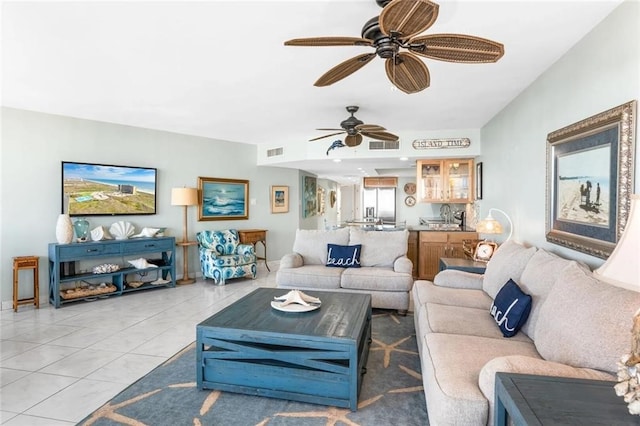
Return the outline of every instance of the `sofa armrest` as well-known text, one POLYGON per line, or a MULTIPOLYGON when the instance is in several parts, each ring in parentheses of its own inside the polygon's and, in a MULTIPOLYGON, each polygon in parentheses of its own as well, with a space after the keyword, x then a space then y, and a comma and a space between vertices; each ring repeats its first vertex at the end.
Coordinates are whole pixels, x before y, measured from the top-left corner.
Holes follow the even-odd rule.
POLYGON ((394 265, 393 266, 394 272, 412 274, 413 270, 413 264, 411 260, 407 257, 405 256, 401 256, 394 261, 394 265))
POLYGON ((454 288, 471 289, 482 289, 482 286, 484 275, 457 270, 448 269, 439 272, 434 278, 433 283, 438 286, 454 288))
POLYGON ((293 268, 297 268, 303 266, 304 263, 301 255, 297 253, 288 253, 290 254, 285 254, 282 258, 280 262, 280 269, 293 268))

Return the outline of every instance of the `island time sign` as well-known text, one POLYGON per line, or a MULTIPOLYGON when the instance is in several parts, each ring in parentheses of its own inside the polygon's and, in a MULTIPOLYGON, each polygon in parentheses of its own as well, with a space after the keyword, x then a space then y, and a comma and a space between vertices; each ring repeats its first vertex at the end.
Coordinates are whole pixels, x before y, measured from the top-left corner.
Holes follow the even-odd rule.
POLYGON ((458 138, 456 139, 417 139, 413 141, 412 145, 414 149, 419 150, 429 149, 452 148, 465 148, 470 146, 470 138, 458 138))

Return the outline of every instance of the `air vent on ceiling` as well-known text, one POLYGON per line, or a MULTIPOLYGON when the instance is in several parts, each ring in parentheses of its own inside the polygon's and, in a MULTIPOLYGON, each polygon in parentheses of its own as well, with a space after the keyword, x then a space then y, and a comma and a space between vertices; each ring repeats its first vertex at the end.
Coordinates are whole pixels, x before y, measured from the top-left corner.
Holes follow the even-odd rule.
POLYGON ((399 148, 399 140, 397 141, 369 141, 369 150, 398 150, 399 148))
POLYGON ((283 154, 283 148, 281 147, 277 148, 267 150, 267 157, 271 157, 284 155, 283 154))

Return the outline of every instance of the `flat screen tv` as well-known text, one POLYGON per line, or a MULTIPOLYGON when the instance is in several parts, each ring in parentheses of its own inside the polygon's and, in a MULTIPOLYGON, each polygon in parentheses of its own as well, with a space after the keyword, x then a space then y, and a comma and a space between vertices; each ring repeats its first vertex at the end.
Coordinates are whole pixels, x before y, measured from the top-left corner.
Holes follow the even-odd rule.
POLYGON ((157 168, 134 167, 62 161, 62 212, 68 212, 69 216, 147 215, 156 214, 156 202, 157 168))

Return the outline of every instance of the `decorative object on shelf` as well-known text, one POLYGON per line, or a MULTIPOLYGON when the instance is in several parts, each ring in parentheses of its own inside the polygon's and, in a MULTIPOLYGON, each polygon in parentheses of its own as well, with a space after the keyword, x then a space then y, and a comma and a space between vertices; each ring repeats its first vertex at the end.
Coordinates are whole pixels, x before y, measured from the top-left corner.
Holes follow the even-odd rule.
POLYGON ((629 212, 633 183, 637 101, 634 100, 547 134, 546 240, 550 242, 605 259, 610 255, 623 232, 629 212))
POLYGON ((160 227, 162 228, 158 228, 158 232, 154 235, 157 237, 161 237, 165 236, 165 232, 167 228, 165 227, 160 227))
POLYGON ((59 244, 70 244, 73 240, 74 229, 69 215, 67 214, 59 214, 56 225, 56 239, 59 244))
POLYGON ((504 233, 502 225, 498 221, 493 218, 491 213, 495 211, 500 213, 504 215, 507 220, 509 224, 509 233, 507 237, 504 242, 508 241, 511 237, 513 233, 513 224, 509 216, 503 211, 499 209, 495 208, 490 208, 489 211, 488 216, 484 219, 478 222, 476 226, 476 231, 480 234, 500 234, 504 233))
POLYGON ((152 228, 144 227, 141 231, 141 232, 137 234, 132 236, 131 238, 147 238, 154 237, 160 229, 158 228, 152 228))
POLYGON ((135 227, 129 222, 122 221, 118 221, 111 225, 109 231, 112 236, 117 240, 124 240, 128 238, 135 233, 135 227))
POLYGON ((85 298, 99 295, 104 294, 112 293, 117 291, 117 287, 112 284, 101 283, 100 285, 96 286, 92 286, 82 287, 60 291, 60 297, 66 300, 71 299, 85 298))
POLYGON ((415 195, 416 191, 416 184, 412 182, 411 182, 404 184, 404 192, 408 195, 415 195))
POLYGON ((483 196, 483 163, 479 161, 476 165, 475 187, 476 189, 476 200, 482 200, 483 196))
POLYGON ((138 269, 157 268, 158 266, 154 264, 148 262, 146 259, 142 258, 138 258, 138 259, 129 260, 128 263, 138 269))
POLYGON ((99 274, 110 273, 115 272, 120 270, 120 266, 116 264, 105 263, 105 264, 98 265, 92 268, 92 272, 95 274, 99 274))
POLYGON ((89 229, 89 221, 82 217, 75 220, 73 226, 75 233, 77 242, 84 242, 88 241, 89 229))
POLYGON ((249 180, 244 180, 202 177, 198 177, 198 198, 199 203, 198 220, 203 221, 245 219, 249 219, 249 180))
POLYGON ((91 239, 94 241, 99 241, 113 239, 108 230, 103 226, 99 226, 95 228, 90 232, 91 239))
POLYGON ((496 243, 492 242, 485 241, 477 242, 474 252, 473 256, 473 260, 483 262, 487 262, 490 260, 498 246, 496 243))
POLYGON ((410 195, 406 197, 404 201, 405 205, 412 207, 416 204, 416 200, 414 196, 410 195))
MULTIPOLYGON (((183 247, 183 273, 182 278, 176 281, 177 284, 191 284, 195 282, 195 279, 189 277, 188 264, 188 249, 189 245, 193 245, 188 241, 187 218, 187 207, 198 205, 198 189, 184 187, 182 188, 173 188, 171 196, 171 204, 175 206, 183 206, 184 210, 183 231, 183 235, 182 242, 178 244, 183 247)), ((206 201, 209 196, 215 196, 211 194, 206 197, 202 196, 206 201)))
POLYGON ((280 185, 272 185, 270 194, 271 208, 271 213, 285 213, 289 211, 289 187, 280 185))

